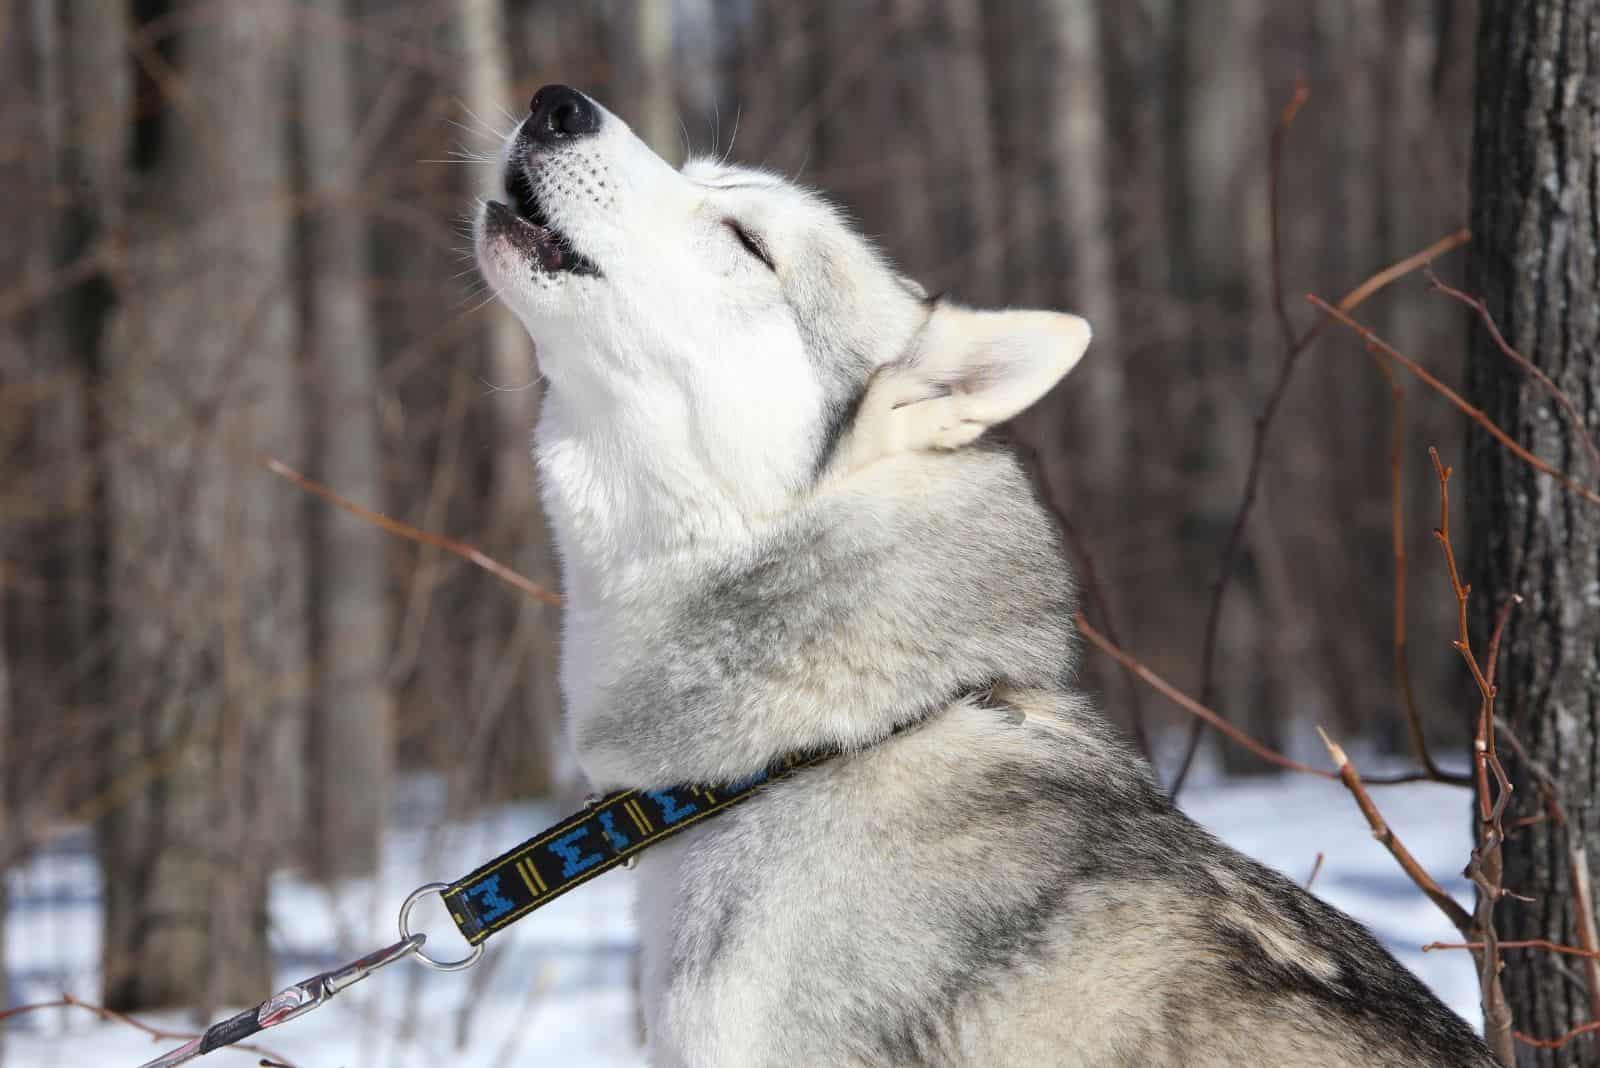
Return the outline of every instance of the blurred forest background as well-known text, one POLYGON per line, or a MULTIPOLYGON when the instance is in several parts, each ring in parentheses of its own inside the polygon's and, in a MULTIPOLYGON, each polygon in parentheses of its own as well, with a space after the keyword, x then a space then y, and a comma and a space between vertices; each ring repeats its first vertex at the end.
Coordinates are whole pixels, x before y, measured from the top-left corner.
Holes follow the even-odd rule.
MULTIPOLYGON (((513 592, 454 556, 390 537, 264 470, 269 455, 403 521, 471 543, 541 583, 557 584, 528 455, 539 390, 531 346, 501 307, 483 303, 463 220, 496 176, 470 157, 493 154, 539 85, 560 81, 589 90, 669 159, 714 151, 793 175, 840 200, 915 278, 967 301, 1069 307, 1096 324, 1092 357, 1023 427, 1084 547, 1121 642, 1178 685, 1199 693, 1205 613, 1245 480, 1256 419, 1285 354, 1272 303, 1268 141, 1300 75, 1311 92, 1282 155, 1282 272, 1290 318, 1307 326, 1306 289, 1335 299, 1381 268, 1466 224, 1475 4, 1461 0, 1023 0, 877 0, 864 4, 693 0, 7 0, 0 11, 0 330, 0 869, 71 826, 95 825, 107 879, 105 987, 112 1006, 254 1001, 271 981, 223 918, 261 915, 268 871, 291 864, 330 879, 371 871, 393 781, 411 770, 440 775, 459 810, 502 798, 582 793, 558 745, 557 610, 513 592)), ((1213 704, 1267 743, 1300 755, 1312 723, 1387 751, 1406 748, 1392 659, 1388 387, 1348 335, 1311 349, 1283 404, 1220 631, 1213 704)), ((1438 501, 1423 446, 1460 451, 1457 417, 1429 396, 1412 404, 1407 451, 1413 666, 1420 706, 1442 754, 1464 755, 1472 703, 1449 639, 1455 607, 1428 538, 1438 501)), ((1365 305, 1362 319, 1448 381, 1459 381, 1468 317, 1412 277, 1365 305)), ((1185 724, 1141 696, 1160 766, 1170 779, 1185 724)), ((1086 674, 1124 721, 1134 700, 1107 660, 1087 651, 1086 674)), ((1230 773, 1263 769, 1232 746, 1214 754, 1230 773)))

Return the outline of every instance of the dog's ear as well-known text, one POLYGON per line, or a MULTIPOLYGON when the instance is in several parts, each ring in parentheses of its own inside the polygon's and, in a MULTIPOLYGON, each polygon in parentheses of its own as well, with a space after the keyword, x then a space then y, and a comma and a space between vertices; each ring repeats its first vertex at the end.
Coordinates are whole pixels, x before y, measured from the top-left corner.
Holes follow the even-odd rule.
POLYGON ((1030 310, 983 311, 943 303, 936 308, 906 356, 880 369, 867 390, 840 459, 847 472, 881 457, 911 450, 958 447, 972 442, 986 430, 1020 413, 1048 392, 1084 356, 1092 333, 1085 319, 1065 313, 1030 310))

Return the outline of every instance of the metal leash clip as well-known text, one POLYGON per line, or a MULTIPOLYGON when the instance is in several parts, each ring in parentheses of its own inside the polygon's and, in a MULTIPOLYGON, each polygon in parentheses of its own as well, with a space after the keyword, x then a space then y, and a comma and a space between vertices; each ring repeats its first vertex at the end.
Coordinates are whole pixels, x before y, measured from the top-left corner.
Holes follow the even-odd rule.
POLYGON ((255 1007, 210 1027, 201 1035, 172 1051, 145 1064, 140 1068, 168 1068, 186 1063, 215 1050, 241 1041, 263 1030, 302 1016, 378 969, 413 955, 422 958, 421 947, 426 943, 426 935, 403 933, 401 940, 342 967, 315 975, 282 990, 255 1007))

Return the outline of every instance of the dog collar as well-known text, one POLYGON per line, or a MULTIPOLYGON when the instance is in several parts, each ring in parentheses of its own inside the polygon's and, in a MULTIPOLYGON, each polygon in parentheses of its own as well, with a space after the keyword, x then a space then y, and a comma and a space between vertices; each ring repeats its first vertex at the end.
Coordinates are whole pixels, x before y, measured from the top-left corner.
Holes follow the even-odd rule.
MULTIPOLYGON (((620 790, 590 801, 583 810, 532 837, 450 884, 430 884, 416 891, 401 910, 401 934, 408 937, 407 915, 414 901, 437 891, 460 933, 474 949, 471 955, 456 962, 437 962, 420 953, 425 962, 444 968, 465 967, 476 960, 487 938, 577 886, 615 868, 630 866, 640 852, 746 799, 765 786, 842 754, 841 750, 832 749, 784 758, 744 780, 724 786, 688 785, 649 790, 620 790)), ((917 716, 894 727, 890 738, 923 724, 926 716, 917 716)), ((987 700, 989 689, 975 691, 987 700)))
MULTIPOLYGON (((140 1068, 174 1068, 309 1012, 378 969, 401 960, 415 959, 438 971, 458 971, 474 965, 483 954, 485 941, 493 934, 576 887, 612 869, 629 865, 641 851, 749 798, 767 785, 843 754, 838 749, 786 758, 743 780, 729 785, 688 785, 661 789, 616 791, 591 801, 582 811, 537 834, 452 883, 431 883, 412 891, 398 914, 401 940, 350 963, 293 984, 258 1005, 214 1025, 179 1048, 146 1063, 140 1068), (426 935, 410 931, 410 915, 416 903, 437 893, 472 950, 457 960, 439 960, 425 952, 426 935)), ((925 722, 920 716, 893 729, 891 737, 925 722)))
POLYGON ((764 786, 838 755, 831 752, 789 759, 734 784, 723 786, 690 785, 660 789, 615 791, 589 803, 585 809, 530 838, 454 882, 425 888, 413 897, 437 890, 462 936, 476 948, 495 933, 574 888, 614 868, 630 865, 640 852, 752 796, 764 786))

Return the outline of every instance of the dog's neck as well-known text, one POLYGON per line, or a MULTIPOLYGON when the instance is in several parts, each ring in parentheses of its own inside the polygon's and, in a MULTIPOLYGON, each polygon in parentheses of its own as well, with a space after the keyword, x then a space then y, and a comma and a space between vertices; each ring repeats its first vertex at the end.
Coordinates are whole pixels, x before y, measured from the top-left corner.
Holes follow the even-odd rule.
POLYGON ((604 409, 586 401, 580 415, 554 390, 547 397, 536 434, 536 456, 543 496, 564 565, 570 604, 619 599, 649 588, 650 572, 706 564, 734 553, 754 536, 779 502, 760 498, 751 489, 759 483, 731 481, 692 434, 689 414, 670 410, 673 397, 656 393, 645 406, 641 397, 612 396, 604 409))

